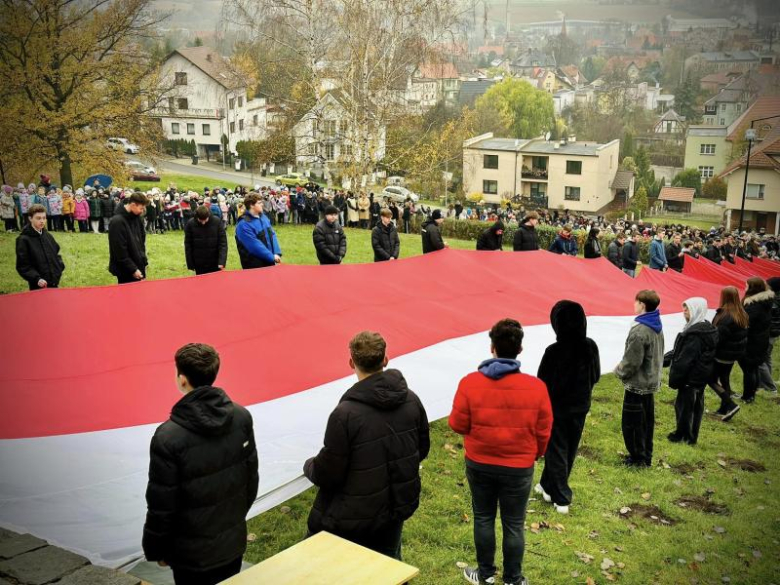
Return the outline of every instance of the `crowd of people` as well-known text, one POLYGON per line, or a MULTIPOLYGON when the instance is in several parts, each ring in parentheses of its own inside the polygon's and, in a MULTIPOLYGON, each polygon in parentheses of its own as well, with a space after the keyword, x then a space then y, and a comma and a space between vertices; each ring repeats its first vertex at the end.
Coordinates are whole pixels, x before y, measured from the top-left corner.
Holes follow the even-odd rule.
MULTIPOLYGON (((473 534, 477 563, 462 570, 465 581, 477 585, 496 582, 496 521, 499 508, 503 534, 503 582, 507 585, 528 584, 523 572, 525 514, 532 489, 559 514, 567 514, 574 498, 570 478, 591 405, 592 392, 601 375, 598 344, 587 336, 587 318, 581 304, 563 299, 554 305, 549 316, 557 340, 545 349, 536 376, 523 372, 518 358, 523 348, 523 325, 511 318, 499 320, 490 330, 489 357, 458 383, 448 421, 452 430, 464 437, 465 471, 472 498, 473 534), (542 458, 544 466, 538 482, 534 485, 535 466, 542 458)), ((176 584, 212 585, 239 573, 246 546, 246 516, 258 492, 258 460, 251 415, 214 384, 220 367, 218 352, 206 344, 187 344, 175 354, 177 388, 184 394, 152 438, 143 547, 147 559, 172 567, 176 584)), ((305 461, 302 472, 318 489, 305 529, 307 537, 324 530, 400 561, 404 524, 420 506, 422 462, 430 451, 429 422, 423 404, 397 369, 389 369, 386 342, 378 332, 362 331, 349 342, 349 364, 358 377, 329 416, 320 452, 305 461)), ((739 409, 734 400, 752 404, 761 381, 757 371, 780 334, 780 278, 750 278, 742 299, 735 287, 724 287, 714 320, 710 323, 706 299, 689 298, 681 305, 686 323, 670 351, 665 352, 659 295, 653 290, 639 290, 634 299, 636 319, 628 334, 622 359, 613 371, 623 385, 622 433, 627 452, 624 465, 646 469, 654 463, 655 395, 662 387, 662 368, 669 368, 668 385, 675 390, 675 430, 666 437, 673 443, 698 444, 707 386, 712 387, 721 403, 722 420, 728 422, 739 409), (744 372, 744 393, 735 398, 727 382, 735 361, 744 372)))

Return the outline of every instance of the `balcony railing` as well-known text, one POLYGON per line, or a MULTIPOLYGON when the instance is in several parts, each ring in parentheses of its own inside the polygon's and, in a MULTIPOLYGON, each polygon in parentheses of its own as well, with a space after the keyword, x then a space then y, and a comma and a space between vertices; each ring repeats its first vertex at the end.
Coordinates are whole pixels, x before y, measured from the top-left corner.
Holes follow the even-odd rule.
POLYGON ((151 111, 150 115, 156 117, 188 118, 211 119, 221 119, 225 118, 225 110, 221 108, 191 108, 183 109, 177 108, 161 107, 151 111))
POLYGON ((535 179, 546 180, 548 179, 548 172, 546 169, 536 168, 530 168, 524 167, 521 172, 521 178, 535 179))

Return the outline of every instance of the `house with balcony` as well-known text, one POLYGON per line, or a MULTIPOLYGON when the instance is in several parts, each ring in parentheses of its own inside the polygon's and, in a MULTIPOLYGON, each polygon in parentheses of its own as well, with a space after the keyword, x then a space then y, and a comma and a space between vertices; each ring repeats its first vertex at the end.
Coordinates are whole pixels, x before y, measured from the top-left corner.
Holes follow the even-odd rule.
POLYGON ((172 88, 168 95, 167 102, 150 113, 160 124, 167 139, 183 139, 196 141, 198 154, 203 157, 219 156, 222 146, 222 136, 227 136, 228 151, 235 152, 237 142, 244 140, 261 140, 267 136, 266 105, 264 98, 248 99, 246 81, 231 65, 229 61, 210 47, 203 46, 178 49, 167 56, 162 65, 162 77, 165 83, 172 88))
POLYGON ((578 142, 574 137, 561 141, 547 141, 543 137, 528 139, 494 138, 492 132, 466 140, 463 145, 463 173, 464 189, 467 194, 479 193, 486 202, 497 203, 520 194, 526 207, 536 207, 552 209, 564 209, 593 214, 598 213, 614 200, 619 189, 626 200, 633 196, 633 181, 615 181, 618 170, 619 140, 603 144, 588 141, 578 142))

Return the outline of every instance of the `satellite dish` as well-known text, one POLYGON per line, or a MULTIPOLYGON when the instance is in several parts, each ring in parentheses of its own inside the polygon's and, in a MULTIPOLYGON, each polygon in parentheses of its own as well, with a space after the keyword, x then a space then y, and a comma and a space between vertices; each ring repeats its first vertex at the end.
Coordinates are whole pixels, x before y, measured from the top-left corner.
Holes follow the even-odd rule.
POLYGON ((548 141, 550 140, 551 134, 549 131, 545 134, 545 140, 548 141))

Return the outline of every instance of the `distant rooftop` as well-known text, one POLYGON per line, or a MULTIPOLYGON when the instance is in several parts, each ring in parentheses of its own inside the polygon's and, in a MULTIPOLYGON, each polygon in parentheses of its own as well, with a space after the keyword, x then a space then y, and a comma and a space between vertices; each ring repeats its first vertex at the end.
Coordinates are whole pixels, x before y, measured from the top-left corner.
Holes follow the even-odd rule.
POLYGON ((726 126, 700 125, 693 125, 688 127, 688 136, 700 136, 709 137, 726 136, 728 129, 726 126))
POLYGON ((706 52, 700 53, 700 57, 704 60, 711 62, 727 62, 746 61, 750 62, 759 61, 759 55, 753 51, 723 51, 719 52, 706 52))
POLYGON ((599 151, 606 145, 593 142, 569 142, 561 145, 559 141, 546 141, 542 138, 528 139, 496 138, 489 137, 470 144, 467 148, 475 149, 520 152, 527 154, 565 154, 575 156, 598 156, 599 151))

